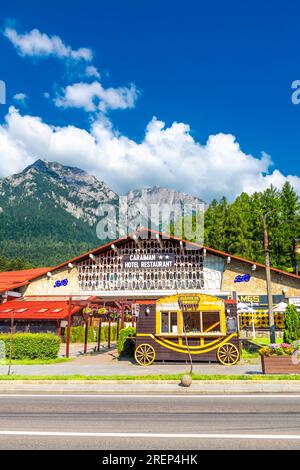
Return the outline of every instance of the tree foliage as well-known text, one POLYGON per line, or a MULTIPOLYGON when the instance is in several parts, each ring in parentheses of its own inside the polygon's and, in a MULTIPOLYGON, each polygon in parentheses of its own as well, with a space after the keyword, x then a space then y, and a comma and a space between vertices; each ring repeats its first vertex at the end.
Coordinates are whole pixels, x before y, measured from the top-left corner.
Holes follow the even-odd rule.
POLYGON ((299 338, 299 330, 300 324, 299 315, 295 306, 291 304, 289 304, 285 312, 284 317, 284 342, 290 344, 294 341, 298 340, 299 338))
POLYGON ((264 262, 264 252, 262 216, 270 211, 267 219, 268 231, 270 243, 270 253, 272 266, 289 271, 293 271, 293 240, 300 237, 300 210, 299 197, 287 181, 280 192, 272 186, 262 192, 257 192, 252 195, 242 193, 230 205, 224 197, 219 201, 213 200, 205 213, 205 245, 226 252, 259 262, 264 262))

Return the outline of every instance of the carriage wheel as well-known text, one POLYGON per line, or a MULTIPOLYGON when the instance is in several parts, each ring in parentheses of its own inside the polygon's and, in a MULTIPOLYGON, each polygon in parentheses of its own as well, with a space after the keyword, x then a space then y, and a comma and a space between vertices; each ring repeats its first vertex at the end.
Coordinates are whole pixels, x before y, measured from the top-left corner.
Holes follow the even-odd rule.
POLYGON ((226 343, 218 348, 217 353, 217 357, 220 363, 224 365, 233 365, 237 363, 240 357, 240 354, 238 349, 234 344, 230 343, 226 343))
POLYGON ((145 343, 138 346, 135 351, 135 358, 137 363, 142 366, 148 366, 152 364, 155 359, 155 352, 154 347, 150 345, 145 343))

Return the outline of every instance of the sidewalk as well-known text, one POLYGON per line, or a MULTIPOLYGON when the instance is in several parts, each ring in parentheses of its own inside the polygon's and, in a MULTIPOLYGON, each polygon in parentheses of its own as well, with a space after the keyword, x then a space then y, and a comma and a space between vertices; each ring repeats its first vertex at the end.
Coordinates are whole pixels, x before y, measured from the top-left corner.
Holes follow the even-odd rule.
MULTIPOLYGON (((154 364, 148 367, 142 367, 138 365, 133 361, 123 360, 119 360, 115 359, 116 351, 111 350, 104 354, 92 356, 89 355, 77 358, 69 362, 55 364, 39 365, 12 365, 12 373, 16 375, 72 375, 76 374, 89 376, 102 375, 147 375, 176 374, 185 372, 189 372, 190 368, 189 364, 154 364)), ((231 375, 258 374, 262 373, 260 361, 256 364, 240 364, 228 367, 217 364, 194 364, 193 369, 194 373, 208 375, 231 375)), ((0 366, 0 374, 7 374, 7 366, 0 366)))

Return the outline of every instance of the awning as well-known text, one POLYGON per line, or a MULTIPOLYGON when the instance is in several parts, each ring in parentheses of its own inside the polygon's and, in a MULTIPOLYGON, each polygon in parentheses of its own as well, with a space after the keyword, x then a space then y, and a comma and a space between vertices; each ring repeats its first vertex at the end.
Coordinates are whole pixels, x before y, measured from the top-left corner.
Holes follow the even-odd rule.
MULTIPOLYGON (((46 300, 40 301, 36 300, 17 299, 19 300, 13 300, 0 304, 0 321, 3 319, 10 319, 13 317, 14 320, 59 320, 67 318, 69 314, 69 302, 60 300, 46 300)), ((71 315, 73 315, 81 310, 82 306, 72 306, 71 315)))

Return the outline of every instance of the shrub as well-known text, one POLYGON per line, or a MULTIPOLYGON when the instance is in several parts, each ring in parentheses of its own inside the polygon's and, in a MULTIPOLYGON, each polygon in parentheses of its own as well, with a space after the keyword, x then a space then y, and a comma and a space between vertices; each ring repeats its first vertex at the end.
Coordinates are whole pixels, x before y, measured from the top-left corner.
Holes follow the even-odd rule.
MULTIPOLYGON (((73 343, 84 343, 85 333, 85 327, 83 326, 72 326, 70 330, 70 342, 73 343)), ((88 342, 94 342, 95 340, 95 333, 93 327, 88 326, 88 342)))
MULTIPOLYGON (((101 330, 101 342, 107 342, 108 340, 108 332, 109 328, 108 325, 102 325, 101 330)), ((116 341, 117 337, 117 326, 116 324, 112 324, 111 327, 111 341, 116 341)), ((98 339, 98 328, 96 328, 96 336, 98 339)))
POLYGON ((299 315, 295 306, 291 304, 289 304, 286 309, 284 316, 284 334, 283 338, 285 343, 291 343, 299 339, 299 315))
POLYGON ((122 329, 119 334, 119 338, 117 346, 119 355, 130 357, 133 357, 134 354, 135 344, 134 338, 136 333, 136 328, 134 327, 129 327, 122 329))
POLYGON ((6 355, 7 359, 10 355, 10 343, 12 347, 12 359, 55 359, 58 355, 61 342, 59 337, 51 333, 18 333, 13 335, 12 336, 12 343, 10 334, 0 334, 0 340, 4 341, 5 345, 6 355))
POLYGON ((278 344, 279 343, 275 344, 272 344, 269 346, 264 347, 259 350, 259 354, 263 356, 284 356, 291 355, 294 353, 295 349, 299 349, 291 345, 286 343, 278 344))

